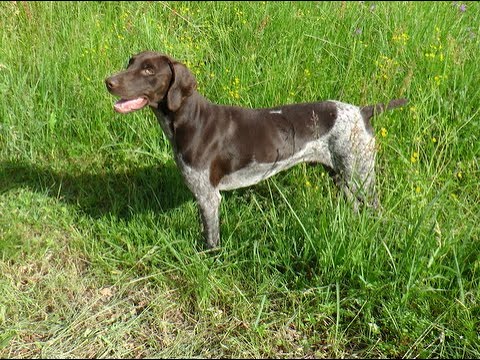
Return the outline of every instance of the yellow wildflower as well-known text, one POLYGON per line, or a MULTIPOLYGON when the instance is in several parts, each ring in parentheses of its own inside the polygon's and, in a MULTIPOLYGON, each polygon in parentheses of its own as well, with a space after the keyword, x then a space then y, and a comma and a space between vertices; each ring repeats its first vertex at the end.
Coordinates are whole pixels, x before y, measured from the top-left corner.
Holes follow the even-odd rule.
POLYGON ((434 78, 434 80, 437 86, 441 86, 440 85, 443 81, 447 79, 447 76, 445 75, 436 75, 434 78))
POLYGON ((409 39, 409 35, 405 33, 401 33, 403 34, 395 34, 392 36, 392 40, 396 42, 403 44, 401 45, 406 45, 406 44, 409 39))
POLYGON ((409 109, 412 114, 413 115, 411 115, 413 119, 418 119, 418 115, 416 106, 411 106, 409 109))
POLYGON ((418 161, 419 157, 419 153, 417 152, 413 152, 413 153, 410 160, 411 160, 411 163, 416 163, 418 161))

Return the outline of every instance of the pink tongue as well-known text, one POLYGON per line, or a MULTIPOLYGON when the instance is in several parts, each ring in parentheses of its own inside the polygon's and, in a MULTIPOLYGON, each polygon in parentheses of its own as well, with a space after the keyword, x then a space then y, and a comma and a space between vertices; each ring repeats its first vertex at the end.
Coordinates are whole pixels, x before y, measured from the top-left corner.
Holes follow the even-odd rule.
POLYGON ((116 102, 114 106, 114 108, 117 112, 122 113, 128 113, 142 108, 146 105, 148 101, 145 97, 140 97, 135 99, 129 100, 122 99, 116 102))

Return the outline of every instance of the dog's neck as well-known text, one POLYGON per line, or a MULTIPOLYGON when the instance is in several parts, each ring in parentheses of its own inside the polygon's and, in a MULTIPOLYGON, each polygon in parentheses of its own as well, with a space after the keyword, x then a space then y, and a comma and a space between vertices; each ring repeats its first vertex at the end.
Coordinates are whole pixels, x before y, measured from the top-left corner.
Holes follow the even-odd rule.
POLYGON ((170 110, 167 104, 167 100, 165 99, 158 103, 158 107, 151 106, 152 111, 154 112, 161 127, 172 145, 178 150, 182 148, 184 144, 177 144, 178 140, 175 135, 178 128, 183 127, 187 127, 194 131, 198 126, 197 122, 198 120, 196 116, 192 116, 192 114, 198 115, 204 107, 208 105, 210 102, 194 89, 192 94, 184 99, 179 109, 175 111, 170 110))

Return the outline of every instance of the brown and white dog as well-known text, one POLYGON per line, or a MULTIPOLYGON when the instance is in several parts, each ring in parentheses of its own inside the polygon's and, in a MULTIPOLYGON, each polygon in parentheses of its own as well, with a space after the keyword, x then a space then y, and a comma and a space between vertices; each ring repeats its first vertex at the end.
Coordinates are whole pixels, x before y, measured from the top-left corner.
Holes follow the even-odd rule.
POLYGON ((269 108, 253 109, 213 104, 196 91, 196 80, 186 66, 166 55, 150 51, 144 51, 132 57, 126 70, 107 78, 105 82, 109 92, 122 98, 113 106, 117 112, 126 113, 150 106, 172 146, 176 162, 187 185, 194 195, 198 203, 207 245, 214 248, 219 243, 219 209, 221 198, 220 191, 250 186, 293 166, 301 162, 311 162, 324 164, 333 171, 341 187, 357 209, 360 201, 376 207, 378 202, 374 188, 375 140, 370 120, 372 116, 385 110, 404 105, 408 101, 404 99, 393 100, 386 107, 382 104, 360 107, 336 101, 328 101, 286 105, 269 108))

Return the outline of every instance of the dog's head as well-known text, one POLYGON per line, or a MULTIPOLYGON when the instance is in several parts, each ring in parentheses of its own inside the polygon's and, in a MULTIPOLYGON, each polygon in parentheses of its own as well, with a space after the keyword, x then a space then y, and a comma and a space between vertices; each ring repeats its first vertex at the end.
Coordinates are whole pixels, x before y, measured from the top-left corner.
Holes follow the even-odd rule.
POLYGON ((191 95, 196 87, 196 80, 189 70, 182 64, 172 59, 166 55, 150 51, 144 51, 132 57, 129 61, 127 69, 109 77, 105 81, 108 91, 112 94, 122 98, 115 103, 114 107, 117 112, 123 113, 127 113, 138 110, 148 105, 157 108, 159 104, 165 101, 167 108, 173 112, 177 111, 181 106, 185 98, 191 95))

